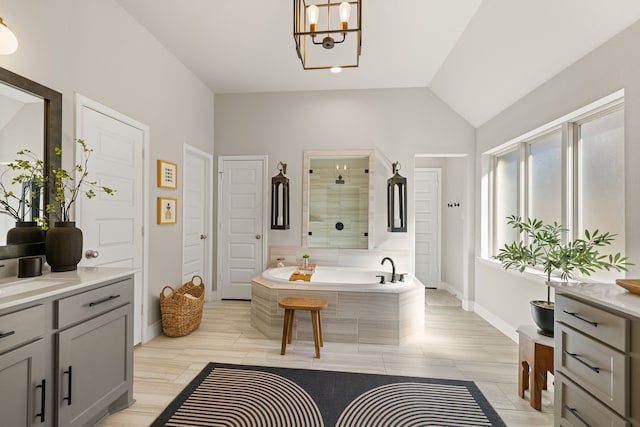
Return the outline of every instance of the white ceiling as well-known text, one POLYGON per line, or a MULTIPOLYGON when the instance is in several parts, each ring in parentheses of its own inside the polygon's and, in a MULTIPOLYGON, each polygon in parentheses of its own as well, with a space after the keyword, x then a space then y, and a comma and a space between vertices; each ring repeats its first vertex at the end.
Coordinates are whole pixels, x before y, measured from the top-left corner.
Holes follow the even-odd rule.
POLYGON ((362 52, 359 68, 345 70, 337 75, 324 70, 304 71, 296 54, 293 36, 293 0, 115 0, 215 93, 235 93, 341 89, 428 87, 476 128, 520 98, 640 18, 640 0, 362 0, 362 52))

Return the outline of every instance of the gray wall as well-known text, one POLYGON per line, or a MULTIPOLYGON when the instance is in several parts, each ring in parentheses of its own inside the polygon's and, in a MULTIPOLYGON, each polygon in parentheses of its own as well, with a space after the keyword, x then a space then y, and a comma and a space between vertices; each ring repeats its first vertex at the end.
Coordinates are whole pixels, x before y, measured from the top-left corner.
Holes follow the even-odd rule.
MULTIPOLYGON (((284 246, 301 246, 301 223, 303 154, 305 150, 328 150, 375 149, 385 165, 383 169, 376 169, 375 218, 386 218, 386 178, 391 176, 391 162, 400 161, 403 167, 401 173, 409 178, 407 191, 412 192, 411 182, 415 154, 440 155, 444 154, 467 155, 465 169, 473 170, 474 129, 427 88, 389 89, 249 94, 215 94, 215 156, 261 154, 269 155, 269 176, 277 175, 276 165, 280 161, 287 163, 291 186, 291 230, 269 230, 269 245, 284 246)), ((409 233, 376 232, 375 248, 410 248, 413 254, 414 238, 413 218, 409 218, 409 233)), ((470 186, 474 175, 470 172, 466 184, 470 186)), ((409 196, 409 213, 414 208, 409 196)), ((468 218, 467 223, 473 226, 473 221, 468 218)), ((474 205, 472 197, 467 205, 474 205)))
MULTIPOLYGON (((638 188, 640 173, 637 163, 640 158, 640 86, 640 54, 638 48, 640 37, 640 23, 639 21, 538 88, 477 130, 476 177, 475 190, 480 193, 481 174, 480 164, 481 153, 573 111, 620 89, 625 88, 625 181, 626 253, 637 265, 629 270, 628 277, 637 277, 640 272, 640 229, 637 225, 637 220, 640 216, 640 195, 638 188)), ((479 259, 475 264, 476 296, 476 310, 489 319, 506 333, 513 337, 515 328, 521 323, 530 323, 528 300, 546 298, 546 291, 541 281, 533 281, 516 273, 502 271, 500 267, 479 259)), ((480 255, 480 210, 479 197, 476 206, 476 253, 480 255)), ((610 206, 610 210, 622 207, 610 206)))
MULTIPOLYGON (((149 163, 150 195, 148 216, 150 245, 149 258, 149 301, 151 305, 150 324, 159 320, 158 298, 163 285, 179 285, 181 281, 182 251, 182 224, 156 226, 155 200, 158 195, 168 196, 167 190, 161 191, 156 187, 156 159, 163 159, 178 163, 182 172, 182 145, 187 143, 213 154, 213 93, 189 71, 113 0, 75 0, 39 1, 7 0, 2 2, 2 16, 19 39, 19 49, 14 55, 0 56, 0 66, 61 92, 63 96, 63 163, 67 168, 72 164, 74 156, 74 93, 79 93, 150 126, 151 132, 149 163)), ((182 198, 182 188, 170 193, 172 197, 182 198)))

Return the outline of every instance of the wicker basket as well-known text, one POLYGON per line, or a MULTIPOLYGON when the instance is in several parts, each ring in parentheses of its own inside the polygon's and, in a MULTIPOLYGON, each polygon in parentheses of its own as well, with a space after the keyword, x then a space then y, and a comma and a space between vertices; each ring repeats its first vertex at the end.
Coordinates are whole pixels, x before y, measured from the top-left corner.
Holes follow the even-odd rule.
POLYGON ((178 337, 187 335, 199 327, 202 317, 204 299, 205 287, 201 277, 195 274, 192 279, 175 290, 170 286, 165 286, 161 292, 160 297, 160 305, 162 320, 162 327, 165 335, 171 337, 178 337), (193 281, 199 281, 198 286, 193 281), (166 294, 169 289, 170 293, 166 294))

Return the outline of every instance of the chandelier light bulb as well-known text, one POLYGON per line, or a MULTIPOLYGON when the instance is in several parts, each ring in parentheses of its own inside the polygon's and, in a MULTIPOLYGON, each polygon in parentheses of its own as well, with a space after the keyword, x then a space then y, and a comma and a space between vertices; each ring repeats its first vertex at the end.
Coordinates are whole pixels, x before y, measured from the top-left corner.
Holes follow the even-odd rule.
POLYGON ((342 26, 342 29, 345 30, 347 29, 351 11, 351 7, 350 3, 346 2, 342 2, 339 7, 339 13, 342 26))
POLYGON ((309 5, 306 10, 307 14, 307 18, 310 24, 310 31, 315 33, 316 29, 319 15, 319 8, 315 5, 309 5))
POLYGON ((6 25, 0 16, 0 54, 4 55, 8 55, 13 53, 17 50, 18 46, 18 42, 16 37, 10 29, 6 25))

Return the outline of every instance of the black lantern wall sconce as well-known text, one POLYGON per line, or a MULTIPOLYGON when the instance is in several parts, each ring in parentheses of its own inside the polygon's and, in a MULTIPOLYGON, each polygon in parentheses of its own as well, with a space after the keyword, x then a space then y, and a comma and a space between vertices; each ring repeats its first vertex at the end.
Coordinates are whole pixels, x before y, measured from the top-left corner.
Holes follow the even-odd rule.
POLYGON ((289 190, 289 178, 285 177, 287 165, 286 163, 278 162, 279 175, 272 177, 271 194, 271 229, 290 229, 289 190))
POLYGON ((387 180, 387 230, 390 232, 407 232, 407 179, 398 174, 401 166, 399 162, 392 163, 393 176, 387 180))

